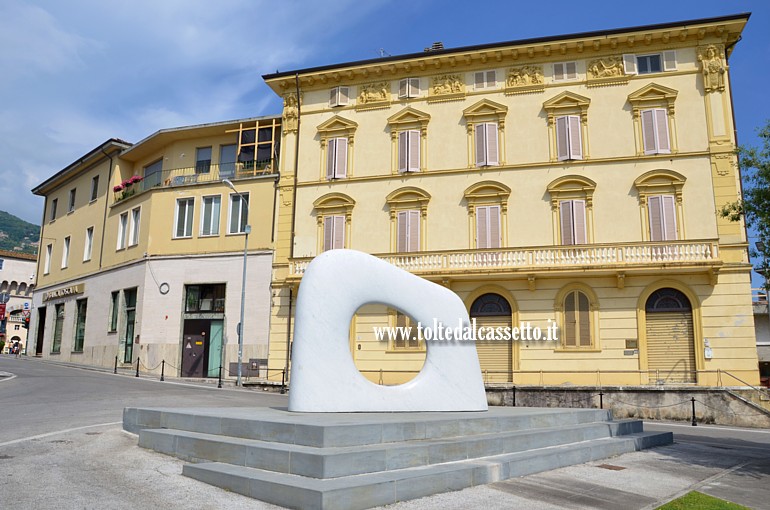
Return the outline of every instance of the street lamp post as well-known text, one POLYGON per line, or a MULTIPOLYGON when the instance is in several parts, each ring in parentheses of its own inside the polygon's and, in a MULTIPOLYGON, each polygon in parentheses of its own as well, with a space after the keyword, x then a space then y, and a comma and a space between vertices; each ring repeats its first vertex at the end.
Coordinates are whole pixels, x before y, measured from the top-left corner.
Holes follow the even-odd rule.
POLYGON ((245 303, 246 275, 247 265, 247 259, 248 237, 252 227, 248 224, 249 206, 248 201, 246 197, 236 189, 231 181, 227 179, 223 179, 223 183, 236 193, 240 197, 241 203, 245 205, 246 209, 246 215, 247 223, 244 229, 245 236, 243 258, 243 267, 240 312, 240 321, 238 325, 238 348, 237 371, 237 378, 236 385, 240 387, 242 384, 242 363, 243 351, 245 303))

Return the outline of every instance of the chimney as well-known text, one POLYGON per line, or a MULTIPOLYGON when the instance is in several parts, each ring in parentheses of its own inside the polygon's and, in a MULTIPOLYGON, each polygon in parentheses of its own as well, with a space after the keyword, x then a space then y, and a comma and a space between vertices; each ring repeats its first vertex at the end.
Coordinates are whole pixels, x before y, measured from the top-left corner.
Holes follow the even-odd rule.
POLYGON ((428 52, 442 50, 444 49, 444 44, 440 41, 438 41, 433 43, 431 47, 428 47, 423 50, 426 52, 428 52))

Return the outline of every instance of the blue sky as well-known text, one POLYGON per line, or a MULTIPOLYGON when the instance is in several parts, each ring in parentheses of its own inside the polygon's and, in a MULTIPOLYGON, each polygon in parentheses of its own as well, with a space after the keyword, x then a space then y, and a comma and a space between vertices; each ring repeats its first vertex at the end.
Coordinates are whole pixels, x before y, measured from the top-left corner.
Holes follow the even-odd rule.
POLYGON ((161 128, 239 118, 280 112, 280 100, 262 83, 261 74, 377 57, 381 49, 391 55, 418 52, 435 41, 442 41, 446 48, 535 37, 708 17, 751 11, 752 17, 730 60, 736 118, 740 144, 757 144, 756 129, 770 117, 764 92, 770 82, 770 1, 646 0, 642 9, 614 1, 499 2, 479 0, 469 3, 438 1, 388 2, 380 0, 270 1, 248 0, 134 0, 127 2, 112 0, 26 1, 0 0, 0 181, 0 208, 35 223, 40 223, 43 201, 29 190, 111 136, 134 142, 161 128))

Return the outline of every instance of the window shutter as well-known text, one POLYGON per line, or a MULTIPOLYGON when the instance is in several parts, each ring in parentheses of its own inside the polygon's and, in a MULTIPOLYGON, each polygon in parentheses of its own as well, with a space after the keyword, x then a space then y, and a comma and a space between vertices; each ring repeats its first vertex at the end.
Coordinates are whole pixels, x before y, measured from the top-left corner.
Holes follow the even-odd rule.
POLYGON ((408 211, 409 225, 409 231, 408 250, 406 251, 413 252, 420 251, 420 210, 412 210, 408 211))
POLYGON ((590 311, 590 305, 587 296, 583 293, 578 291, 577 293, 578 309, 579 335, 579 346, 584 347, 589 347, 591 344, 590 311))
POLYGON ((654 110, 643 110, 641 114, 643 141, 644 153, 645 155, 657 153, 656 132, 654 118, 654 110))
POLYGON ((624 70, 625 74, 630 75, 635 75, 638 73, 637 68, 637 62, 635 54, 623 54, 623 62, 624 70))
POLYGON ((573 233, 572 201, 566 200, 561 202, 560 203, 561 236, 561 245, 571 245, 575 244, 573 233))
POLYGON ((333 249, 340 249, 344 248, 345 230, 345 216, 333 216, 334 223, 333 230, 334 230, 333 243, 333 249))
POLYGON ((408 171, 408 131, 399 132, 398 139, 398 171, 401 173, 408 171))
POLYGON ((419 96, 420 92, 420 78, 409 78, 409 86, 408 97, 415 97, 419 96))
POLYGON ((656 136, 659 153, 670 153, 671 151, 668 126, 668 117, 665 109, 655 109, 654 111, 656 128, 656 136))
POLYGON ((401 99, 409 97, 408 92, 408 86, 409 80, 407 79, 402 79, 399 83, 399 88, 398 97, 401 99))
POLYGON ((336 88, 332 88, 331 90, 330 88, 329 105, 332 107, 337 106, 338 103, 337 98, 338 89, 336 88))
POLYGON ((492 248, 499 248, 501 243, 500 242, 500 206, 488 206, 488 212, 489 226, 488 230, 489 234, 489 241, 487 247, 492 248))
POLYGON ((574 79, 577 77, 576 70, 576 62, 567 62, 564 66, 565 75, 565 79, 574 79))
POLYGON ((664 71, 674 71, 677 69, 676 54, 676 50, 672 50, 668 51, 663 51, 663 67, 664 71))
POLYGON ((484 86, 484 81, 485 75, 484 77, 485 72, 476 72, 474 81, 475 83, 475 89, 482 89, 484 86))
POLYGON ((663 211, 663 222, 665 237, 666 240, 677 240, 677 232, 675 202, 674 196, 669 195, 665 195, 660 197, 662 199, 661 203, 663 211))
POLYGON ((554 74, 553 77, 554 81, 559 81, 564 80, 565 76, 564 75, 564 64, 562 63, 555 63, 553 66, 554 72, 553 70, 554 74))
POLYGON ((481 207, 476 207, 477 240, 476 247, 479 248, 489 248, 488 237, 488 223, 489 209, 486 205, 481 207))
POLYGON ((586 244, 587 242, 586 227, 585 200, 573 200, 573 213, 574 235, 574 244, 586 244))
POLYGON ((420 132, 417 130, 410 130, 408 133, 408 170, 411 172, 419 172, 420 168, 420 132))
POLYGON ((652 196, 648 198, 648 203, 650 227, 650 241, 663 241, 663 223, 661 203, 661 196, 652 196))
POLYGON ((349 102, 349 87, 341 87, 343 86, 339 87, 339 94, 338 105, 347 105, 349 102))
POLYGON ((329 180, 333 179, 335 175, 334 167, 336 162, 336 153, 337 139, 334 138, 327 141, 326 178, 329 180))
POLYGON ((582 141, 580 119, 578 116, 569 116, 569 129, 570 149, 570 153, 569 155, 570 159, 578 160, 582 160, 582 141))
POLYGON ((347 161, 347 144, 348 140, 344 138, 337 138, 335 160, 334 177, 339 178, 346 178, 347 161))
POLYGON ((569 159, 569 149, 568 126, 568 116, 556 117, 556 128, 557 150, 558 160, 561 161, 569 159))
POLYGON ((564 344, 567 346, 576 346, 576 334, 577 318, 576 314, 575 291, 569 292, 565 298, 564 306, 565 314, 565 333, 564 344))
POLYGON ((491 70, 486 72, 486 81, 485 86, 488 87, 495 87, 496 85, 496 72, 493 70, 491 70))
POLYGON ((475 137, 476 159, 476 166, 481 167, 487 165, 486 156, 486 132, 485 123, 475 125, 475 137))
POLYGON ((323 250, 327 251, 333 248, 334 217, 328 216, 324 218, 324 235, 323 250))
POLYGON ((408 232, 409 222, 408 211, 399 211, 397 214, 397 252, 404 252, 408 251, 408 232))
POLYGON ((490 166, 499 165, 498 151, 498 127, 496 123, 486 123, 486 164, 490 166))

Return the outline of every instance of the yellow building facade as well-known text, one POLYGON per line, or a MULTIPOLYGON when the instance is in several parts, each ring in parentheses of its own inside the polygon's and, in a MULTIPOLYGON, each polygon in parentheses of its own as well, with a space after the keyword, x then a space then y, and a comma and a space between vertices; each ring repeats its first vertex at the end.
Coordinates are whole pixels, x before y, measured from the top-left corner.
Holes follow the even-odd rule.
MULTIPOLYGON (((487 383, 540 384, 758 384, 746 226, 716 217, 716 209, 740 196, 728 59, 749 16, 734 16, 453 49, 433 48, 421 53, 266 75, 266 83, 284 99, 281 162, 272 285, 269 367, 274 375, 289 366, 294 307, 303 272, 312 258, 327 249, 348 248, 368 252, 458 293, 479 326, 557 325, 558 341, 495 341, 476 344, 487 383)), ((350 351, 359 370, 374 382, 396 385, 419 372, 425 356, 425 341, 403 336, 379 341, 373 327, 409 325, 409 317, 382 305, 366 305, 351 320, 350 351)))
POLYGON ((247 271, 245 297, 249 311, 245 319, 241 370, 244 376, 256 377, 266 368, 270 301, 270 284, 278 157, 280 149, 280 117, 272 116, 161 130, 134 145, 112 138, 32 190, 46 199, 32 323, 36 355, 92 365, 140 366, 140 370, 160 373, 163 360, 167 375, 212 378, 236 376, 239 345, 238 330, 243 271, 247 271))

